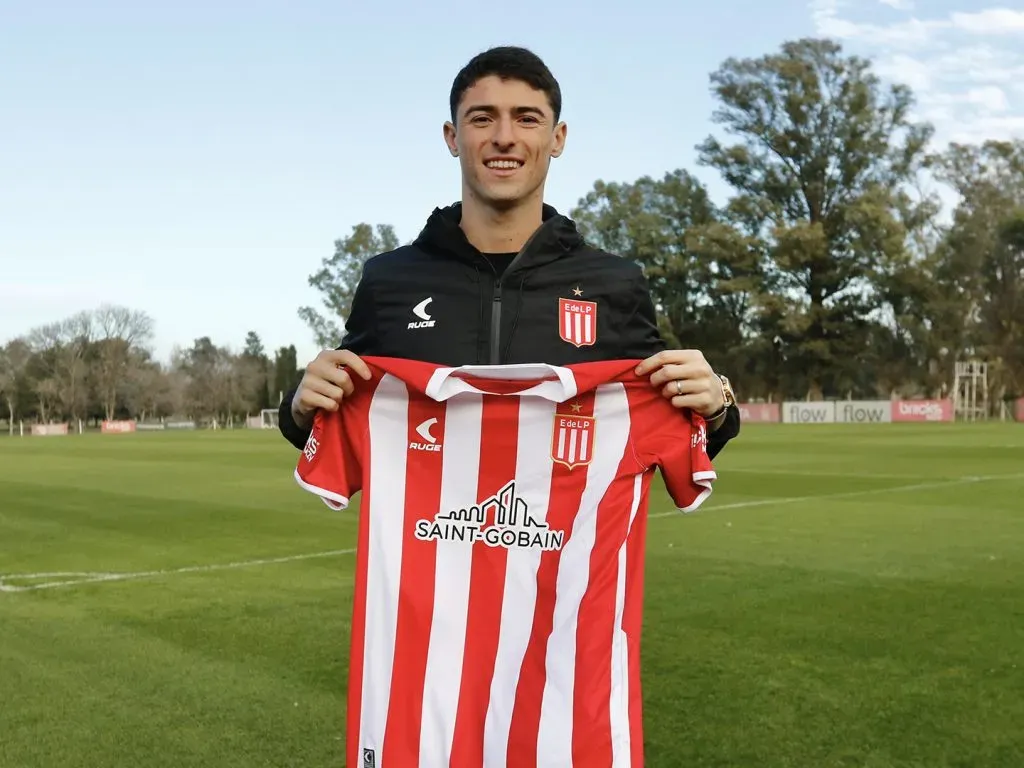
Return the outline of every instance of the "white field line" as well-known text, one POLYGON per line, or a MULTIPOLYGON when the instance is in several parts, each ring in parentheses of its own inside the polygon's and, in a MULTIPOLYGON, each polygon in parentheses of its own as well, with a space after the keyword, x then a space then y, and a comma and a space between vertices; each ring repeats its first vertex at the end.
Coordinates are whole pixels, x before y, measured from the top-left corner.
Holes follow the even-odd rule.
MULTIPOLYGON (((132 580, 186 573, 209 572, 320 558, 355 554, 355 549, 343 549, 273 558, 259 559, 217 564, 188 566, 179 568, 147 571, 112 573, 90 572, 49 572, 0 575, 0 592, 20 592, 69 586, 81 584, 132 580), (25 585, 8 583, 12 580, 23 581, 41 578, 58 578, 62 580, 25 585)), ((992 481, 1024 478, 1024 473, 983 476, 969 476, 952 480, 912 484, 837 493, 790 497, 768 498, 707 507, 706 511, 713 512, 757 506, 778 505, 808 501, 866 496, 905 491, 922 490, 992 481)), ((682 515, 678 510, 650 514, 651 519, 682 515)))
MULTIPOLYGON (((847 498, 917 490, 924 490, 977 483, 989 481, 1024 478, 1024 473, 982 476, 968 476, 951 480, 911 484, 836 493, 803 496, 767 498, 727 504, 702 506, 701 510, 710 513, 726 510, 769 505, 782 505, 806 501, 847 498)), ((659 518, 685 514, 675 510, 650 514, 650 518, 659 518)))
POLYGON ((146 578, 188 573, 201 573, 266 565, 304 560, 354 554, 354 548, 328 551, 270 558, 215 564, 189 566, 177 568, 146 571, 113 573, 89 572, 53 572, 12 574, 0 575, 0 592, 20 592, 69 586, 90 583, 136 580, 146 578), (61 579, 33 584, 10 584, 11 580, 18 581, 53 578, 61 579))

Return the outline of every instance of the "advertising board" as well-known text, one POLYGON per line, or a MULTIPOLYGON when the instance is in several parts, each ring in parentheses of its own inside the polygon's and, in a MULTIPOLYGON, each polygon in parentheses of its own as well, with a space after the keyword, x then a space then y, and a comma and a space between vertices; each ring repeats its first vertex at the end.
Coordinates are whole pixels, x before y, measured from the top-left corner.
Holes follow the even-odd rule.
POLYGON ((781 419, 781 409, 779 403, 738 403, 737 407, 740 413, 741 423, 778 423, 781 419))
POLYGON ((782 403, 783 423, 809 424, 814 423, 834 423, 836 419, 836 404, 832 401, 792 401, 782 403))
POLYGON ((31 427, 31 435, 36 436, 48 436, 69 435, 69 426, 66 422, 59 424, 33 424, 31 427))
POLYGON ((953 402, 949 399, 943 400, 897 400, 892 402, 892 420, 898 422, 953 422, 953 402))
POLYGON ((100 431, 104 434, 119 434, 132 433, 136 431, 136 422, 133 420, 103 420, 100 431))
POLYGON ((1016 401, 1015 417, 1018 422, 1024 422, 1024 398, 1021 398, 1016 401))
POLYGON ((839 401, 835 403, 835 421, 841 423, 887 423, 892 421, 893 409, 891 401, 839 401))

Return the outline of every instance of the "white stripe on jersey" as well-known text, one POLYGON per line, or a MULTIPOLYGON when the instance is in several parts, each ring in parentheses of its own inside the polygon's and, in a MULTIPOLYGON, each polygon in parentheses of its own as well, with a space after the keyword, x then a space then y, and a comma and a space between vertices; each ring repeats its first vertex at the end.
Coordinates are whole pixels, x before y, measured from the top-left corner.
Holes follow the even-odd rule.
MULTIPOLYGON (((539 548, 523 548, 513 547, 508 549, 499 638, 489 702, 484 728, 484 765, 504 766, 519 676, 533 628, 531 619, 535 611, 537 587, 536 578, 543 551, 539 548)), ((551 477, 554 465, 548 452, 537 449, 550 441, 555 412, 555 404, 544 399, 520 397, 516 474, 517 493, 523 498, 530 499, 530 515, 538 522, 546 522, 549 510, 551 477)))
POLYGON ((641 499, 644 478, 641 472, 635 476, 629 522, 626 536, 618 552, 618 561, 615 612, 612 641, 610 715, 611 739, 613 757, 612 768, 629 768, 631 764, 631 741, 629 717, 629 656, 628 637, 622 627, 625 599, 628 537, 632 529, 641 499))
POLYGON ((397 622, 399 589, 401 573, 407 455, 408 394, 404 382, 387 373, 379 383, 369 408, 370 454, 371 475, 374 479, 369 492, 370 507, 367 522, 369 526, 365 631, 359 745, 381 752, 389 706, 397 622), (399 483, 390 478, 402 478, 399 483))
POLYGON ((553 623, 546 654, 546 675, 537 745, 537 768, 573 766, 572 747, 577 620, 579 608, 589 582, 590 558, 595 541, 598 508, 615 477, 627 446, 630 432, 630 409, 624 385, 618 383, 601 385, 595 391, 594 417, 601 430, 600 447, 588 469, 587 481, 571 533, 561 554, 557 577, 553 623))
MULTIPOLYGON (((424 695, 420 736, 420 766, 449 766, 460 694, 467 623, 473 548, 460 541, 441 540, 436 542, 435 580, 433 610, 424 683, 424 695)), ((447 402, 445 421, 440 510, 444 511, 464 508, 467 499, 477 499, 480 467, 483 400, 480 394, 464 394, 447 402)), ((404 487, 404 482, 394 484, 404 487)))

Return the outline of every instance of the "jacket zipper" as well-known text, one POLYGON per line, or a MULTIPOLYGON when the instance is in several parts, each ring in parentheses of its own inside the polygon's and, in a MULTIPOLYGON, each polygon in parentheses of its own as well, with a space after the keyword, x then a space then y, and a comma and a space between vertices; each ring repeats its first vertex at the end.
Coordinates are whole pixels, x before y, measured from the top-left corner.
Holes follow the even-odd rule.
MULTIPOLYGON (((500 335, 502 278, 495 273, 496 279, 492 296, 491 322, 492 326, 489 359, 490 365, 497 365, 501 363, 500 335)), ((516 263, 539 233, 548 223, 544 222, 527 240, 503 272, 503 276, 509 274, 516 263)))
POLYGON ((490 365, 496 365, 500 364, 500 338, 501 306, 501 279, 496 277, 492 300, 491 324, 492 328, 490 354, 490 365))

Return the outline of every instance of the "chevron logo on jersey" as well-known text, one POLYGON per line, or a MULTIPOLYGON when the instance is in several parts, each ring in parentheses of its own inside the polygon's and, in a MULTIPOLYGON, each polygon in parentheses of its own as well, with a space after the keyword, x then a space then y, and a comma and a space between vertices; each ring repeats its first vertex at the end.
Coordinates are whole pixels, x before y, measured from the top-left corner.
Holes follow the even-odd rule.
POLYGON ((596 331, 597 303, 592 301, 574 300, 559 298, 559 327, 560 337, 565 341, 578 347, 594 345, 596 341, 596 331))

